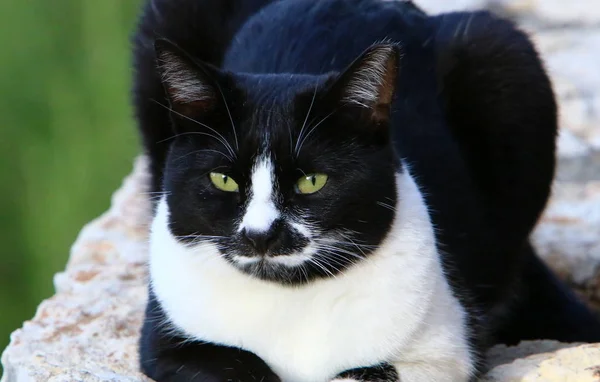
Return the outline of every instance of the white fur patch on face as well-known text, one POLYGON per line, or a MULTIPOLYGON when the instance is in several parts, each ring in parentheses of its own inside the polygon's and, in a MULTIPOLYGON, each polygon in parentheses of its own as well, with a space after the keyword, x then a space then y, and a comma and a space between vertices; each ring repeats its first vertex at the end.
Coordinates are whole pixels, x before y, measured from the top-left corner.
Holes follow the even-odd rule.
MULTIPOLYGON (((238 270, 222 257, 216 245, 208 242, 192 247, 179 243, 169 230, 169 210, 165 197, 159 202, 150 235, 150 275, 153 291, 174 327, 194 339, 238 347, 256 353, 284 382, 327 382, 348 369, 386 362, 394 365, 403 382, 466 382, 474 371, 467 338, 466 313, 452 292, 444 276, 429 215, 418 187, 407 171, 397 175, 398 200, 394 220, 387 236, 378 248, 366 260, 356 264, 334 278, 321 279, 293 288, 255 278, 238 270)), ((258 189, 255 195, 264 205, 268 191, 258 189)))
POLYGON ((309 228, 305 225, 297 222, 293 222, 289 224, 294 228, 294 229, 305 237, 307 238, 311 238, 313 236, 312 235, 309 228))
POLYGON ((273 223, 280 215, 274 203, 275 182, 274 179, 274 167, 270 157, 264 156, 257 160, 252 172, 250 198, 243 218, 238 230, 243 230, 263 232, 268 231, 273 223))
POLYGON ((308 245, 302 252, 298 254, 287 255, 283 255, 268 257, 267 261, 277 264, 284 265, 290 267, 295 267, 300 265, 310 260, 317 251, 312 245, 308 245))
POLYGON ((317 252, 317 250, 313 244, 308 244, 301 252, 288 255, 282 255, 262 257, 252 256, 252 257, 236 255, 232 255, 231 258, 234 262, 242 266, 255 264, 261 261, 265 261, 269 263, 280 264, 289 267, 297 267, 310 260, 317 252))
POLYGON ((234 262, 242 266, 247 265, 258 263, 262 259, 259 257, 253 256, 253 257, 234 255, 231 257, 234 262))

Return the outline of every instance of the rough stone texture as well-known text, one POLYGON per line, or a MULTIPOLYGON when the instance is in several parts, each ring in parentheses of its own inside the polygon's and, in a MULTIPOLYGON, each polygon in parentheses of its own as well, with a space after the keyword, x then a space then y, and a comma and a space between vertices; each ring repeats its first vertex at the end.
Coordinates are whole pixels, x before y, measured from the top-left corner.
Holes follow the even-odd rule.
POLYGON ((553 341, 522 342, 518 347, 497 346, 488 353, 493 367, 482 381, 488 382, 600 382, 600 344, 587 344, 583 345, 569 344, 563 344, 553 341))
MULTIPOLYGON (((34 318, 12 334, 11 343, 1 357, 5 372, 1 382, 44 381, 147 381, 137 370, 136 343, 146 298, 145 268, 147 228, 150 208, 144 186, 146 177, 144 159, 136 160, 134 170, 114 196, 111 210, 84 228, 73 247, 67 269, 55 277, 56 295, 40 305, 34 318)), ((600 300, 600 153, 600 2, 583 0, 526 0, 421 0, 417 3, 433 13, 454 10, 486 7, 518 21, 533 37, 546 62, 560 102, 562 131, 559 140, 560 165, 552 199, 532 239, 540 253, 560 275, 574 285, 594 303, 600 300)), ((600 381, 600 344, 590 345, 562 344, 551 341, 535 341, 511 348, 497 346, 489 352, 491 368, 484 381, 600 381)))
POLYGON ((2 356, 4 371, 2 382, 50 381, 55 382, 80 381, 146 381, 137 371, 137 354, 136 343, 146 301, 146 242, 150 208, 144 188, 146 175, 144 162, 141 157, 136 163, 133 173, 125 181, 122 188, 114 194, 110 210, 84 228, 73 246, 66 271, 56 275, 54 281, 57 293, 38 307, 35 317, 11 335, 11 343, 2 356))

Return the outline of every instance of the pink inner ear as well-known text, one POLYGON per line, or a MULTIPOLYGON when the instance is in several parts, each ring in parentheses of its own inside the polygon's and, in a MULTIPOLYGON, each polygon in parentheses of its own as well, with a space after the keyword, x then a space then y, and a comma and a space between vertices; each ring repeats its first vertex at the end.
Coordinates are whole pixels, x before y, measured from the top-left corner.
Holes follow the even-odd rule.
POLYGON ((395 83, 397 76, 397 58, 395 57, 387 61, 385 74, 379 87, 379 96, 377 102, 372 108, 373 112, 372 117, 377 120, 385 120, 389 119, 390 113, 395 87, 395 83))
POLYGON ((167 93, 174 108, 178 111, 187 115, 196 111, 203 111, 208 109, 214 105, 214 89, 205 81, 204 77, 200 72, 192 63, 176 54, 169 52, 164 52, 160 54, 161 61, 159 68, 161 71, 161 76, 167 93))
POLYGON ((389 118, 389 111, 394 92, 398 69, 398 55, 395 47, 390 45, 375 46, 369 51, 363 55, 353 72, 346 86, 345 96, 345 100, 349 102, 366 108, 370 110, 374 119, 385 119, 389 118))
POLYGON ((386 66, 385 73, 382 79, 379 89, 379 100, 378 104, 391 104, 395 88, 395 80, 396 82, 398 68, 397 67, 397 59, 394 55, 386 62, 386 66))
POLYGON ((184 115, 189 117, 211 110, 214 106, 214 102, 212 98, 210 99, 198 100, 189 102, 173 101, 172 106, 173 110, 184 115))

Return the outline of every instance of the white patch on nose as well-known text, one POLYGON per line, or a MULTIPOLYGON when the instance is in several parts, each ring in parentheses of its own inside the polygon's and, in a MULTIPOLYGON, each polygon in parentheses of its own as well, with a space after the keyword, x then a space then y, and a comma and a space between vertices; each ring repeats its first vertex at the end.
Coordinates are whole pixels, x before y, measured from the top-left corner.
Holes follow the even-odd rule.
POLYGON ((274 195, 274 165, 269 157, 264 156, 259 158, 254 166, 251 178, 251 188, 250 199, 245 214, 238 230, 239 231, 245 230, 263 232, 269 230, 272 224, 280 215, 273 201, 274 195))

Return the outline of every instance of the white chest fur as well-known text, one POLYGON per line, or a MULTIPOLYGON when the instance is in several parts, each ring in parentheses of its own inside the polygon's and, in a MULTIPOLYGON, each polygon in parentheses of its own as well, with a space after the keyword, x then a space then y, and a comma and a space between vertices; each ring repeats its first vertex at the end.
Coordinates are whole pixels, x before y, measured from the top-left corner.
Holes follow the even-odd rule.
POLYGON ((442 359, 469 358, 465 341, 464 312, 451 293, 443 276, 427 211, 417 186, 407 173, 396 177, 400 196, 393 225, 382 246, 366 260, 335 278, 321 280, 302 287, 291 288, 255 279, 240 272, 222 258, 213 244, 206 244, 190 247, 178 243, 168 229, 168 208, 164 198, 160 203, 152 226, 150 268, 153 289, 172 324, 190 337, 246 349, 258 355, 286 382, 326 382, 343 370, 387 361, 395 363, 424 361, 429 351, 444 352, 442 359), (419 342, 431 337, 431 333, 437 333, 431 345, 419 342))

